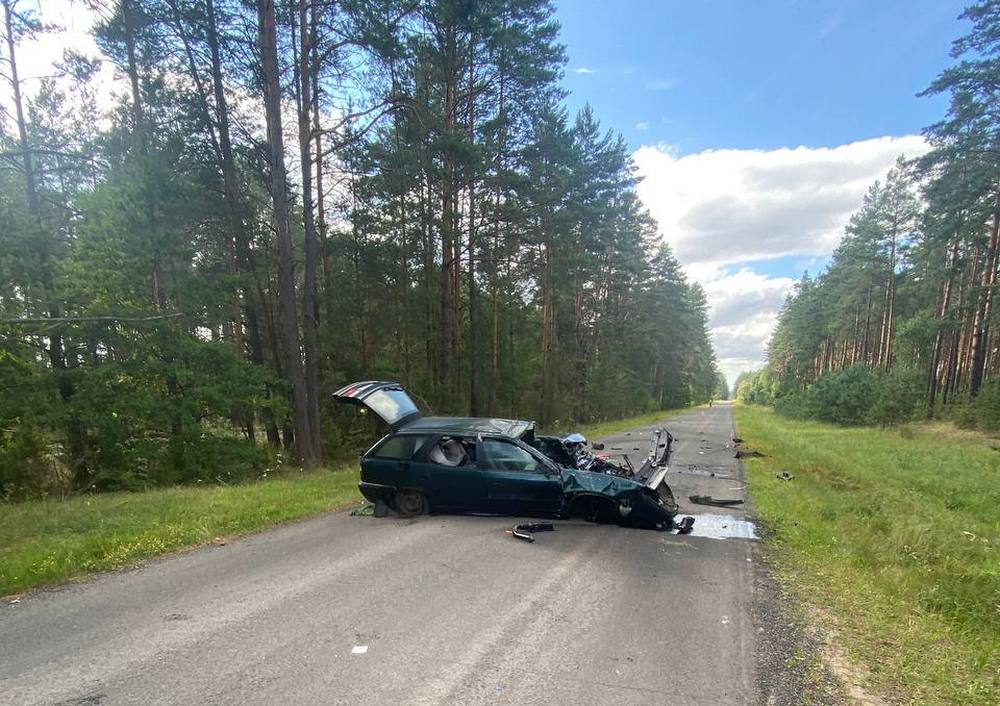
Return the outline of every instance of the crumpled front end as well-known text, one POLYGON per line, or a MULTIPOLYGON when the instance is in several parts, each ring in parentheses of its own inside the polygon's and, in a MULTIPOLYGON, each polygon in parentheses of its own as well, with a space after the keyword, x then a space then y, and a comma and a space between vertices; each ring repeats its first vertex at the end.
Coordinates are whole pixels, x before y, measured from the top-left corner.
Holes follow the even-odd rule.
POLYGON ((563 469, 563 487, 565 499, 563 513, 567 517, 582 517, 589 521, 652 529, 669 529, 673 527, 678 508, 671 491, 661 477, 656 478, 656 487, 650 487, 622 477, 601 473, 595 473, 571 469, 563 469))

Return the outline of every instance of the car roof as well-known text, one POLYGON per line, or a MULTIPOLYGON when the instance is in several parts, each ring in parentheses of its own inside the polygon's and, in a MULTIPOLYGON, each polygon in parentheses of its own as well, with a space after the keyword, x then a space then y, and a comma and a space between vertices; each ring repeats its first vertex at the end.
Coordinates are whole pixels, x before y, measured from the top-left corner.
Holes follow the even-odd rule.
POLYGON ((486 434, 506 436, 517 438, 534 429, 534 422, 522 420, 478 417, 422 417, 405 425, 400 431, 404 433, 413 432, 452 434, 486 434))

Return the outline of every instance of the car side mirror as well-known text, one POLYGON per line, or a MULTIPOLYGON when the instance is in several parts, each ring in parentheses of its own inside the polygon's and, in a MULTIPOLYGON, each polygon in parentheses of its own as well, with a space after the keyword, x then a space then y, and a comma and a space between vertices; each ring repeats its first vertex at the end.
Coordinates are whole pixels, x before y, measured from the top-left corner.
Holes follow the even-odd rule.
POLYGON ((605 449, 605 445, 602 443, 595 443, 591 445, 594 450, 601 451, 605 449))

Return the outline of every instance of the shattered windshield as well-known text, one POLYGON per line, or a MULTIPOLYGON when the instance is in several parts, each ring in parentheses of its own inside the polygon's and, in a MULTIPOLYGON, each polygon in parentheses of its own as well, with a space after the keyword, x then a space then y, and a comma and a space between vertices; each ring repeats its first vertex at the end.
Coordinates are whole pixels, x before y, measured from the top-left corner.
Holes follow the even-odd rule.
POLYGON ((401 419, 411 414, 418 413, 418 409, 403 389, 382 389, 371 394, 364 399, 364 403, 390 425, 394 425, 401 419))

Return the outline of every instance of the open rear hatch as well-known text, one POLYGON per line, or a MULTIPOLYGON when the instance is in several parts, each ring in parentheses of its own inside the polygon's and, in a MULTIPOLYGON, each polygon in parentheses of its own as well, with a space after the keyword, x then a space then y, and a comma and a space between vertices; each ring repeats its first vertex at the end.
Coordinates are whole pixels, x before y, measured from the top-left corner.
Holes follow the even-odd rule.
POLYGON ((346 385, 333 393, 333 398, 339 402, 362 406, 379 417, 395 431, 403 427, 422 416, 419 410, 404 389, 399 383, 387 381, 364 381, 346 385))

